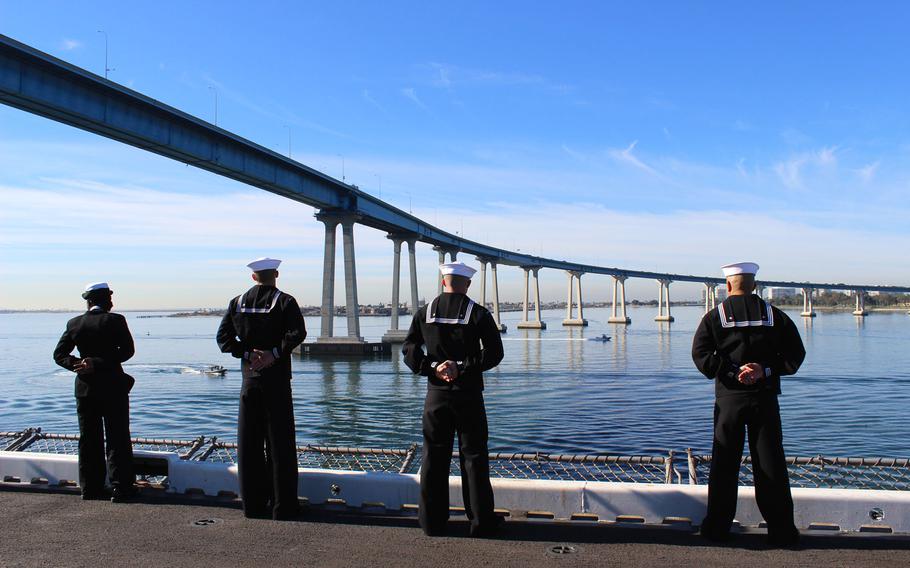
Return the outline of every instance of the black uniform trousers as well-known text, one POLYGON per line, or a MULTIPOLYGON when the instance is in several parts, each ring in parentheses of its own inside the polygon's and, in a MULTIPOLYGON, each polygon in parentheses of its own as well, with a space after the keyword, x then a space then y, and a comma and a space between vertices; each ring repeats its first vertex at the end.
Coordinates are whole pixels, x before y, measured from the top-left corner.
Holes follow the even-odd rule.
POLYGON ((106 474, 105 453, 107 460, 107 470, 112 488, 130 491, 135 481, 132 447, 130 440, 129 417, 129 399, 127 393, 109 393, 102 396, 77 397, 77 411, 80 433, 78 450, 79 478, 82 494, 98 494, 104 490, 106 474))
POLYGON ((494 514, 494 498, 489 476, 488 429, 483 397, 481 391, 468 391, 429 389, 426 396, 423 418, 424 445, 421 472, 421 490, 419 512, 420 526, 429 534, 444 534, 449 514, 449 494, 448 481, 455 434, 458 433, 463 498, 466 514, 471 523, 471 533, 476 534, 494 525, 497 520, 494 514))
POLYGON ((238 424, 238 467, 241 495, 245 515, 249 517, 270 517, 276 519, 293 518, 298 512, 298 470, 295 437, 295 426, 290 381, 285 377, 266 376, 243 379, 240 400, 238 424))
POLYGON ((739 477, 745 434, 747 428, 754 478, 756 504, 768 526, 769 538, 789 539, 798 534, 793 517, 793 506, 783 445, 780 412, 776 392, 766 391, 757 393, 745 393, 719 397, 715 401, 713 453, 710 472, 707 515, 702 523, 702 533, 710 537, 722 538, 729 533, 736 510, 739 477))

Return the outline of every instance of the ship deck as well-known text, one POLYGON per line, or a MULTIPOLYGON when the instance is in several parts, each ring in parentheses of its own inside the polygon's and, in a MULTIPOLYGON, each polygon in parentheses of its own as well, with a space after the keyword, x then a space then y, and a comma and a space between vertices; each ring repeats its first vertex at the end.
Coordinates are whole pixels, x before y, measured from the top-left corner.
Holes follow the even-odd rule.
POLYGON ((297 521, 282 522, 244 519, 236 499, 183 496, 145 489, 137 502, 117 505, 106 501, 82 501, 72 489, 22 487, 17 484, 0 484, 0 566, 263 566, 419 566, 476 567, 483 566, 746 566, 753 565, 798 566, 816 565, 859 566, 910 565, 910 537, 897 535, 829 535, 807 532, 798 548, 787 551, 767 547, 760 529, 737 534, 731 543, 711 546, 689 530, 648 526, 634 527, 578 522, 511 520, 497 539, 468 539, 465 520, 453 520, 449 537, 424 537, 413 516, 364 513, 343 508, 307 507, 297 521), (552 546, 569 545, 576 551, 555 555, 552 546))

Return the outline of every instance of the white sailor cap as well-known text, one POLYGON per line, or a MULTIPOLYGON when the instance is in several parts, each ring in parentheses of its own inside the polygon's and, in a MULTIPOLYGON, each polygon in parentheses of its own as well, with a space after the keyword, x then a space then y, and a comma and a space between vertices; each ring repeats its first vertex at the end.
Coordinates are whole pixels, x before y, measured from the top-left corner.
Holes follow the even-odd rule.
POLYGON ((91 283, 86 285, 84 291, 86 293, 98 290, 110 290, 108 283, 104 282, 97 282, 95 283, 91 283))
POLYGON ((749 274, 756 275, 759 268, 758 264, 751 262, 742 262, 738 263, 733 263, 722 266, 721 268, 725 277, 728 277, 741 274, 749 274))
POLYGON ((257 272, 267 270, 276 270, 282 261, 281 260, 263 257, 258 259, 254 260, 246 265, 254 272, 257 272))
POLYGON ((439 269, 442 275, 453 275, 465 277, 471 279, 477 270, 461 262, 451 262, 439 265, 439 269))
POLYGON ((87 299, 91 296, 96 296, 105 292, 109 294, 113 294, 107 282, 97 282, 95 283, 91 283, 86 285, 82 294, 82 299, 87 299))

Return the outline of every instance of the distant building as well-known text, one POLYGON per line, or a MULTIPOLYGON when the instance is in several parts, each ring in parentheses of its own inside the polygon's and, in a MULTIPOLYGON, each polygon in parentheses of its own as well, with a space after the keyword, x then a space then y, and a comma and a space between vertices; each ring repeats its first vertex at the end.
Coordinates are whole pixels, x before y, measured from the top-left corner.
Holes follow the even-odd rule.
POLYGON ((771 294, 773 294, 772 298, 784 298, 796 296, 802 293, 801 291, 795 288, 770 288, 766 290, 771 294))

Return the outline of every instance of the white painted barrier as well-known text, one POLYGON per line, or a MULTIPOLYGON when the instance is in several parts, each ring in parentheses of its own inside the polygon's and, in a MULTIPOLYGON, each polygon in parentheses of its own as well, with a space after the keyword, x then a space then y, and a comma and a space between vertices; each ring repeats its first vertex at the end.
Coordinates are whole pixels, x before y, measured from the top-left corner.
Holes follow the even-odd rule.
MULTIPOLYGON (((687 518, 696 526, 705 514, 707 486, 540 480, 493 479, 496 507, 518 513, 537 512, 556 519, 568 519, 579 513, 596 516, 599 521, 638 521, 650 524, 660 524, 671 518, 687 518)), ((910 492, 874 490, 793 488, 796 523, 801 529, 824 526, 841 531, 888 531, 910 534, 910 492)), ((419 479, 417 475, 407 474, 310 469, 300 469, 298 494, 314 504, 341 502, 353 507, 381 507, 397 512, 405 505, 416 505, 419 500, 419 479)), ((167 463, 169 491, 178 493, 197 492, 213 495, 239 492, 236 464, 182 461, 176 453, 166 452, 137 451, 133 454, 140 459, 163 460, 167 463)), ((25 483, 40 479, 52 485, 78 479, 78 461, 76 456, 39 453, 0 451, 0 479, 17 479, 25 483)), ((754 488, 740 486, 737 519, 744 526, 757 526, 762 520, 754 500, 754 488)), ((450 477, 450 498, 452 506, 462 506, 461 478, 450 477)))

